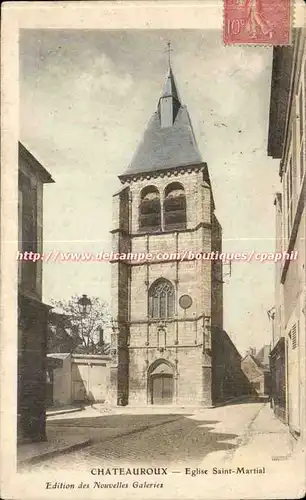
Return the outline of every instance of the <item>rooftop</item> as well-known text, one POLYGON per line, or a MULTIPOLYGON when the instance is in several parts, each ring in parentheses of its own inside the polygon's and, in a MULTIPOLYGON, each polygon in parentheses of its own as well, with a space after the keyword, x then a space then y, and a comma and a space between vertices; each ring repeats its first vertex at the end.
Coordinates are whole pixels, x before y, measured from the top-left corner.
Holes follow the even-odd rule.
POLYGON ((149 122, 142 139, 134 155, 130 164, 121 177, 142 173, 153 172, 179 167, 198 165, 203 163, 196 141, 189 114, 186 106, 182 105, 173 73, 170 67, 166 80, 163 92, 158 102, 157 110, 153 115, 149 122))

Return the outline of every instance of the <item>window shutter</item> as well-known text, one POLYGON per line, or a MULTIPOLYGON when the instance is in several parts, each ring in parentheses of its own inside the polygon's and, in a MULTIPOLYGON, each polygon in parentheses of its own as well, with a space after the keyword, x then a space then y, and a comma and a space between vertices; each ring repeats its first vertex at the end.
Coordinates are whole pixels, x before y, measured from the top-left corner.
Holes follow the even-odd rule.
POLYGON ((294 324, 291 331, 291 337, 292 345, 292 349, 296 349, 297 345, 297 328, 296 324, 294 324))

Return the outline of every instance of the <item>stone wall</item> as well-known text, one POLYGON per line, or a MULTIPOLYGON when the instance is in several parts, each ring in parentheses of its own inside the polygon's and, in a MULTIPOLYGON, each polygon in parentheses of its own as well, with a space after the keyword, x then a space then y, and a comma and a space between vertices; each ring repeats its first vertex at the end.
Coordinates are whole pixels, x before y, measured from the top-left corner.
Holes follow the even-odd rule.
MULTIPOLYGON (((146 405, 152 403, 151 367, 164 364, 173 380, 173 393, 172 404, 210 406, 213 400, 248 392, 240 365, 240 356, 222 329, 223 316, 222 263, 208 260, 189 260, 181 261, 165 260, 158 262, 114 262, 112 288, 113 314, 118 320, 118 353, 111 370, 113 401, 121 399, 119 404, 146 405), (175 295, 174 317, 167 319, 161 329, 158 320, 150 318, 148 295, 150 287, 161 276, 173 284, 175 295), (205 328, 205 318, 209 318, 212 328, 218 331, 212 349, 205 328), (179 305, 179 297, 186 293, 192 297, 192 306, 184 311, 179 305)), ((222 234, 221 227, 213 213, 214 207, 207 171, 204 166, 202 171, 193 170, 157 176, 152 179, 138 179, 125 186, 114 198, 113 251, 130 251, 134 253, 173 253, 177 254, 222 251, 222 234), (169 232, 139 233, 138 213, 142 188, 152 185, 159 190, 162 205, 165 187, 172 182, 180 182, 185 191, 187 203, 187 224, 185 230, 169 232)))
MULTIPOLYGON (((223 264, 221 260, 213 260, 212 263, 212 283, 211 285, 212 289, 211 294, 212 292, 211 302, 212 300, 211 317, 211 324, 216 327, 223 328, 223 264)), ((222 253, 222 228, 214 214, 212 216, 212 251, 222 253)))
POLYGON ((20 440, 27 439, 38 441, 45 439, 45 409, 46 387, 46 367, 47 319, 49 307, 35 300, 33 300, 19 293, 18 302, 19 315, 18 320, 18 333, 19 337, 18 348, 18 422, 18 434, 20 440))
POLYGON ((234 345, 229 336, 224 330, 213 327, 211 336, 212 344, 212 361, 213 393, 213 403, 217 403, 223 401, 233 398, 238 398, 247 395, 256 394, 241 367, 241 356, 234 345))

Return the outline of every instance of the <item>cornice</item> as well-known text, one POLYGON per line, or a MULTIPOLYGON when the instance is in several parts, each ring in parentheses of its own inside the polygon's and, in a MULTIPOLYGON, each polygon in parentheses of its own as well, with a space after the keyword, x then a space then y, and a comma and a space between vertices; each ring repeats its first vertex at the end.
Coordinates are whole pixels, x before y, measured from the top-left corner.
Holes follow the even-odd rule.
POLYGON ((195 232, 199 229, 202 228, 211 229, 213 224, 204 222, 200 222, 200 223, 192 228, 190 228, 179 230, 172 230, 166 231, 168 230, 153 232, 144 232, 130 233, 122 228, 118 228, 110 231, 111 234, 116 234, 118 233, 126 237, 133 238, 141 237, 146 236, 152 236, 163 235, 167 234, 167 235, 171 234, 180 233, 178 234, 195 232))
POLYGON ((207 164, 205 162, 201 162, 203 163, 178 166, 175 166, 163 169, 156 170, 145 172, 134 173, 128 174, 123 174, 118 176, 119 180, 123 183, 129 183, 136 182, 140 180, 149 180, 153 178, 160 178, 173 176, 177 176, 180 174, 189 174, 195 172, 203 171, 207 168, 207 164))

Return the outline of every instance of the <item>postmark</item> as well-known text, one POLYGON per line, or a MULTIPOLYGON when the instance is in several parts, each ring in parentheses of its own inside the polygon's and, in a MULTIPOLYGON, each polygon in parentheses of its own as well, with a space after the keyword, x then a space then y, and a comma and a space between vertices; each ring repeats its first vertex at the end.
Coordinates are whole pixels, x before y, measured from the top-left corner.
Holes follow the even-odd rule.
POLYGON ((225 45, 245 44, 256 45, 286 45, 290 44, 291 22, 291 0, 224 0, 224 41, 225 45))

